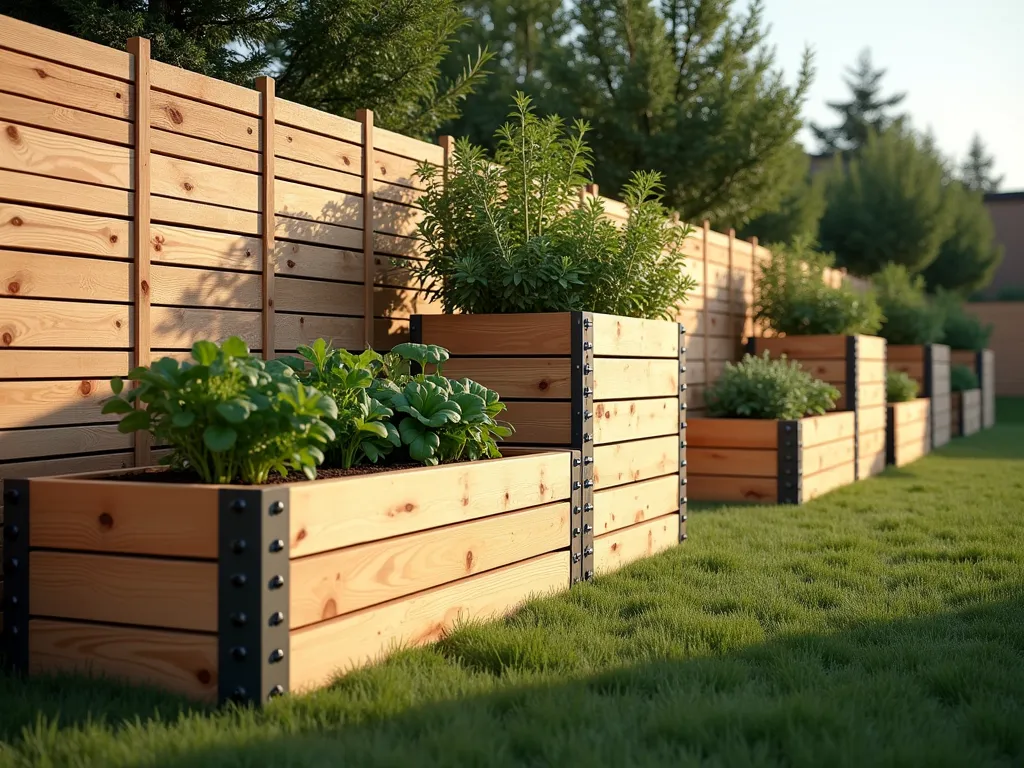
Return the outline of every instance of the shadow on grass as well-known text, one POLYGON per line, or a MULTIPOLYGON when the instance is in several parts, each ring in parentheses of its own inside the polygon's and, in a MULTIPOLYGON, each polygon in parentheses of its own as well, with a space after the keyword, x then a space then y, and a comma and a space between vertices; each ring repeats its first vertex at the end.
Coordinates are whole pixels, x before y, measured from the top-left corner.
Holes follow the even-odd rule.
MULTIPOLYGON (((927 617, 849 627, 832 634, 790 636, 720 655, 652 661, 592 675, 528 646, 520 635, 463 630, 434 650, 414 652, 381 667, 356 673, 325 692, 278 701, 265 712, 191 713, 176 699, 100 685, 77 698, 50 681, 27 685, 28 697, 43 719, 60 719, 59 731, 40 726, 9 678, 0 681, 0 691, 21 701, 2 715, 4 740, 42 765, 47 743, 64 739, 64 747, 81 749, 75 735, 57 732, 94 719, 120 729, 127 751, 136 738, 144 747, 136 761, 119 759, 118 764, 186 768, 198 766, 434 766, 586 765, 590 766, 707 765, 896 766, 1021 765, 1024 750, 1024 597, 927 617), (196 738, 196 723, 220 721, 196 738), (29 728, 26 741, 14 743, 23 725, 29 728), (161 721, 132 726, 136 718, 161 721), (164 736, 151 741, 154 729, 164 736)), ((629 624, 650 628, 651 621, 641 612, 629 624)), ((594 659, 593 666, 611 666, 609 659, 594 659)))

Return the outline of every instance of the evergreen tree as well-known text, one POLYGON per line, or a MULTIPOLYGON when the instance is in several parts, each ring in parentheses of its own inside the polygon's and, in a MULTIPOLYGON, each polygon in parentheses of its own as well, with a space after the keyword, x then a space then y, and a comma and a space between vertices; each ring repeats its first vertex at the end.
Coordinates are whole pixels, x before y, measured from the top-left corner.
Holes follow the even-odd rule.
POLYGON ((988 285, 1003 256, 1003 248, 996 242, 994 227, 990 216, 984 205, 981 192, 971 190, 958 182, 951 182, 946 189, 952 230, 942 243, 936 259, 924 269, 922 274, 930 291, 945 289, 965 296, 988 285))
POLYGON ((961 168, 961 181, 968 189, 983 192, 997 192, 1003 180, 1004 176, 994 176, 993 171, 995 164, 995 158, 988 154, 980 135, 975 134, 970 145, 968 155, 961 168))
POLYGON ((737 228, 737 234, 744 240, 756 235, 762 244, 779 243, 789 245, 799 241, 807 241, 816 239, 820 220, 825 212, 825 176, 820 174, 814 177, 810 176, 810 160, 799 144, 794 143, 792 148, 794 165, 799 170, 796 180, 784 195, 778 206, 737 228))
POLYGON ((911 132, 900 127, 894 127, 879 136, 869 133, 868 142, 843 171, 838 158, 826 186, 826 211, 821 221, 819 237, 823 250, 836 252, 838 265, 857 275, 872 275, 889 261, 904 266, 912 273, 918 273, 933 262, 949 232, 949 199, 942 186, 944 171, 942 165, 933 153, 922 147, 920 139, 911 132))
POLYGON ((824 152, 858 150, 865 145, 871 132, 881 133, 901 119, 902 115, 890 114, 891 110, 901 104, 907 94, 900 93, 887 97, 882 96, 882 79, 886 73, 885 69, 873 69, 870 50, 865 48, 860 54, 856 67, 847 69, 848 75, 844 80, 851 93, 851 100, 844 102, 828 102, 829 108, 838 113, 839 123, 831 128, 812 124, 812 132, 820 143, 824 152))

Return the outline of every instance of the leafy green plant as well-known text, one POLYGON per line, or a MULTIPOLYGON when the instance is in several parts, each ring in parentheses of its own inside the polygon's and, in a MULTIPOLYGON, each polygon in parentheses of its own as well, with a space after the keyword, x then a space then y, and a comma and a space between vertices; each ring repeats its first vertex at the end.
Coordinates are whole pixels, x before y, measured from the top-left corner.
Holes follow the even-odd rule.
POLYGON ((419 202, 425 214, 418 227, 428 260, 408 264, 427 289, 436 290, 445 310, 475 313, 545 312, 583 310, 630 316, 670 319, 696 283, 684 272, 682 244, 689 230, 671 219, 661 200, 661 176, 654 172, 635 172, 623 190, 628 217, 620 229, 606 214, 601 198, 583 195, 593 159, 585 138, 588 124, 577 120, 568 132, 559 116, 537 117, 527 97, 517 93, 511 119, 496 134, 497 149, 493 161, 467 140, 458 140, 446 172, 425 162, 418 171, 427 188, 419 202))
POLYGON ((966 311, 959 296, 949 292, 939 292, 936 299, 944 320, 942 342, 956 350, 980 351, 986 348, 994 328, 992 324, 984 325, 977 316, 966 311))
POLYGON ((777 333, 789 335, 838 334, 875 334, 881 325, 881 312, 872 292, 858 292, 846 284, 835 288, 824 281, 824 270, 832 265, 832 255, 816 252, 811 241, 799 238, 789 247, 779 245, 773 246, 771 258, 759 266, 758 280, 755 285, 755 319, 765 323, 777 333))
POLYGON ((968 367, 963 365, 953 365, 950 371, 950 381, 951 391, 956 392, 962 392, 973 389, 977 389, 980 385, 975 371, 968 367))
POLYGON ((919 386, 917 382, 904 372, 900 371, 888 371, 886 379, 886 396, 889 403, 907 402, 916 398, 919 390, 919 386))
POLYGON ((873 281, 885 320, 879 333, 889 344, 902 345, 919 345, 939 342, 943 334, 943 311, 926 296, 923 277, 912 276, 905 266, 889 264, 874 277, 873 281))
POLYGON ((264 483, 273 469, 284 475, 294 469, 313 479, 316 466, 324 460, 323 450, 336 436, 328 422, 338 416, 335 400, 299 380, 288 365, 279 361, 263 361, 251 355, 243 340, 233 336, 220 346, 206 340, 192 346, 193 363, 164 358, 130 372, 128 379, 138 385, 126 392, 121 378, 112 380, 114 395, 103 405, 103 413, 124 414, 118 428, 120 432, 148 431, 156 444, 169 444, 173 450, 166 463, 195 472, 205 483, 264 483))
POLYGON ((784 358, 772 360, 766 351, 762 357, 747 355, 737 364, 728 363, 718 381, 707 389, 705 397, 711 417, 791 420, 813 415, 821 415, 833 408, 840 393, 834 386, 816 379, 794 362, 784 358))

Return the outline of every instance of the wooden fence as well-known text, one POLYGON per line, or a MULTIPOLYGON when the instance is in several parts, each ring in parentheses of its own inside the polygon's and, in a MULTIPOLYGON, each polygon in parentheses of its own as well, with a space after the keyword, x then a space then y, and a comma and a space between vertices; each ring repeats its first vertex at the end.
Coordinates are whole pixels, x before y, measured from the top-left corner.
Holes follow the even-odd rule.
MULTIPOLYGON (((418 184, 414 172, 419 162, 445 163, 447 140, 437 146, 374 127, 370 111, 351 121, 275 97, 273 80, 263 77, 252 90, 152 61, 147 40, 131 40, 125 53, 0 16, 0 317, 0 479, 120 468, 152 462, 154 455, 145 441, 117 433, 115 418, 99 412, 110 391, 109 378, 161 355, 184 357, 194 340, 239 335, 268 357, 322 336, 345 348, 386 347, 408 337, 408 315, 441 310, 393 259, 417 257, 418 184)), ((676 319, 687 324, 690 413, 702 414, 704 387, 741 354, 743 337, 755 332, 750 313, 755 265, 770 254, 765 248, 703 225, 687 240, 688 269, 700 285, 676 319)), ((626 207, 608 199, 609 216, 623 218, 626 207)))
POLYGON ((1024 397, 1024 357, 1021 353, 1024 346, 1021 329, 1024 328, 1024 302, 981 302, 968 305, 967 310, 978 316, 983 323, 991 324, 995 327, 988 346, 995 354, 995 395, 1009 397, 1024 397))

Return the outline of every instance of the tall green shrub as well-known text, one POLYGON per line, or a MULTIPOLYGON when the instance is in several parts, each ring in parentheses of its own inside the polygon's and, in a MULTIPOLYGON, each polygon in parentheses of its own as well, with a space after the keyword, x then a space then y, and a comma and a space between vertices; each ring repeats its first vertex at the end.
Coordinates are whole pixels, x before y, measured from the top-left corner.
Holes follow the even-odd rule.
POLYGON ((935 299, 943 317, 943 329, 942 342, 955 350, 981 351, 987 347, 993 328, 992 324, 984 325, 977 316, 966 311, 959 296, 948 292, 939 292, 935 299))
POLYGON ((882 312, 885 319, 879 333, 889 344, 904 345, 919 345, 939 342, 943 337, 943 311, 925 295, 923 278, 912 276, 903 265, 889 264, 873 278, 882 312))
POLYGON ((887 371, 886 386, 887 403, 891 403, 906 402, 915 399, 919 390, 919 384, 906 373, 901 371, 891 371, 887 371))
POLYGON ((792 420, 814 415, 822 415, 832 408, 840 394, 835 387, 813 377, 795 362, 783 359, 772 359, 766 351, 762 357, 746 355, 739 364, 727 363, 724 371, 717 381, 706 390, 706 402, 711 417, 792 420))
POLYGON ((955 365, 951 367, 950 376, 951 392, 963 392, 980 387, 976 372, 967 366, 961 365, 955 365))

